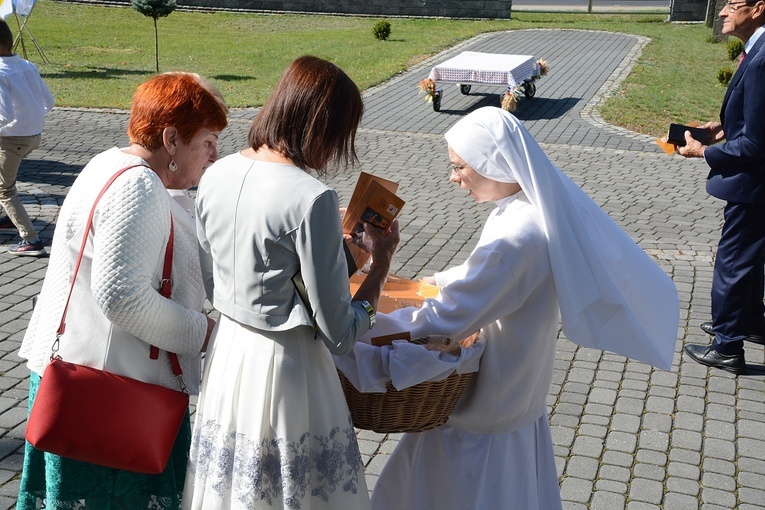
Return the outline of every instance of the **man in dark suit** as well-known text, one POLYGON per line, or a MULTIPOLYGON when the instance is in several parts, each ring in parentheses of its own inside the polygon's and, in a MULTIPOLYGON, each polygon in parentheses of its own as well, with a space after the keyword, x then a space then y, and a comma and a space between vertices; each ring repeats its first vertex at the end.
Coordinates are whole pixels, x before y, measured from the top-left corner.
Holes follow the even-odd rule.
POLYGON ((703 143, 692 138, 689 132, 684 133, 687 145, 677 150, 684 157, 703 157, 710 167, 706 188, 709 194, 727 202, 724 211, 724 221, 715 261, 712 288, 712 321, 701 325, 702 329, 715 336, 711 345, 687 344, 684 351, 697 362, 738 374, 745 373, 744 340, 762 343, 765 330, 763 297, 765 290, 765 78, 765 0, 734 0, 727 3, 719 13, 723 21, 723 34, 736 36, 744 42, 744 56, 728 87, 722 105, 719 122, 710 122, 701 127, 707 130, 708 140, 703 143))

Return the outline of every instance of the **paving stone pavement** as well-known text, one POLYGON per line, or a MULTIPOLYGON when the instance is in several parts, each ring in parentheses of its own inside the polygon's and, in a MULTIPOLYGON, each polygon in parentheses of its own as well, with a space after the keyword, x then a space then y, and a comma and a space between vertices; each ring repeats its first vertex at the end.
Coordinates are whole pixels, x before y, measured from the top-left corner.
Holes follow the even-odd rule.
MULTIPOLYGON (((548 60, 551 73, 539 81, 535 99, 521 99, 517 113, 554 161, 593 197, 676 282, 682 303, 673 368, 667 372, 609 353, 578 347, 560 335, 548 405, 565 510, 666 509, 678 510, 765 509, 765 360, 762 347, 747 345, 748 375, 738 377, 698 365, 681 354, 684 342, 709 342, 697 325, 709 317, 712 262, 721 220, 722 203, 709 197, 704 191, 705 162, 665 156, 651 138, 608 125, 597 115, 597 106, 627 74, 648 40, 631 35, 579 30, 523 30, 482 35, 423 62, 364 94, 367 108, 357 142, 363 169, 401 182, 400 193, 407 203, 401 217, 402 241, 393 270, 406 277, 425 275, 465 260, 491 207, 475 203, 448 183, 446 146, 441 135, 456 120, 478 106, 498 104, 500 88, 476 87, 465 97, 453 86, 444 86, 443 110, 436 112, 417 95, 417 84, 434 64, 464 50, 529 54, 548 60)), ((79 170, 93 155, 112 146, 125 146, 126 111, 55 109, 46 122, 42 145, 22 165, 18 184, 22 199, 46 243, 50 243, 60 205, 79 170)), ((16 354, 31 312, 29 298, 40 290, 48 258, 16 258, 0 252, 0 508, 14 507, 22 461, 23 432, 26 418, 28 371, 16 354)), ((370 491, 400 436, 358 431, 370 491)), ((219 144, 222 156, 244 147, 251 110, 236 110, 219 144)), ((346 203, 356 177, 350 173, 327 178, 346 203)), ((18 238, 0 233, 0 245, 16 242, 18 238)))

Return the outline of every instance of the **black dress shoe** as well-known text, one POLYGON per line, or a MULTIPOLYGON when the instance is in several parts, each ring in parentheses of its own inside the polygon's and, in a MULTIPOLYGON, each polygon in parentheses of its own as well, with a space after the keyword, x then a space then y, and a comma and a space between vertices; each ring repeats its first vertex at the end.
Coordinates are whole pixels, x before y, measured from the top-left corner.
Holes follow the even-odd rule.
POLYGON ((724 355, 714 350, 711 346, 695 344, 687 344, 684 349, 687 354, 694 360, 704 365, 718 368, 739 375, 746 373, 746 365, 743 353, 734 355, 724 355))
MULTIPOLYGON (((765 345, 765 336, 761 334, 754 334, 748 336, 745 340, 749 342, 758 344, 765 345)), ((703 331, 711 336, 714 336, 713 326, 711 321, 700 323, 700 327, 703 331)))

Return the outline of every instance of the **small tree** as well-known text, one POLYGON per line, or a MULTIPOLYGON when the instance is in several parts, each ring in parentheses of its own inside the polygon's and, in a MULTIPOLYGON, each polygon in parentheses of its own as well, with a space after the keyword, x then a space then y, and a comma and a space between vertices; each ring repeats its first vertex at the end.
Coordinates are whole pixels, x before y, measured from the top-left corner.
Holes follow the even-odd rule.
POLYGON ((718 80, 722 86, 727 87, 732 79, 733 73, 734 75, 734 70, 729 65, 718 70, 718 80))
POLYGON ((734 60, 739 58, 744 49, 744 42, 736 37, 732 39, 728 40, 726 47, 727 47, 728 58, 731 60, 734 60))
POLYGON ((390 35, 391 31, 391 24, 387 21, 383 20, 377 22, 373 27, 373 34, 376 39, 386 41, 390 35))
POLYGON ((155 54, 156 72, 159 72, 158 45, 158 38, 157 19, 168 15, 176 9, 176 0, 131 0, 131 4, 133 8, 145 16, 153 18, 154 22, 155 48, 155 54))

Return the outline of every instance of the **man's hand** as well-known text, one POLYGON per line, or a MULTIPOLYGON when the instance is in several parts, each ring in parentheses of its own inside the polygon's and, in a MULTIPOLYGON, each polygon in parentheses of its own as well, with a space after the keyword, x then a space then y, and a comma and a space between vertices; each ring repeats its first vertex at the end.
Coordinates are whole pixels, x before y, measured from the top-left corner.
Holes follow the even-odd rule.
POLYGON ((707 146, 702 144, 702 143, 692 137, 690 131, 685 131, 684 135, 685 137, 686 145, 682 147, 677 147, 677 153, 685 157, 690 158, 699 158, 703 157, 703 153, 707 146))
POLYGON ((685 131, 684 135, 687 144, 683 147, 677 147, 676 152, 685 157, 702 157, 707 146, 719 142, 725 139, 725 135, 720 122, 715 122, 711 121, 698 127, 707 130, 707 137, 708 145, 706 145, 699 141, 692 138, 689 131, 685 131))
POLYGON ((707 130, 709 138, 710 145, 722 141, 725 137, 721 123, 719 122, 711 122, 711 121, 699 127, 707 130))

